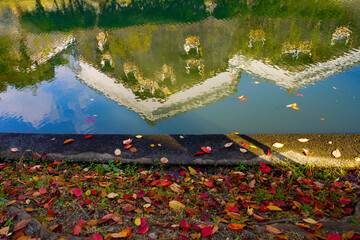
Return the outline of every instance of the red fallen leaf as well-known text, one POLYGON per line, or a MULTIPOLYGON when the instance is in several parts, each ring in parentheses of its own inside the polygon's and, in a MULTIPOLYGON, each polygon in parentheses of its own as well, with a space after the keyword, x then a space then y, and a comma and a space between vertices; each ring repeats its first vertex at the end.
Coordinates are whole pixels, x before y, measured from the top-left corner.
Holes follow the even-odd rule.
POLYGON ((269 221, 269 218, 266 218, 261 216, 254 213, 253 214, 252 216, 258 221, 261 222, 269 221))
POLYGON ((250 189, 251 188, 255 188, 256 181, 254 178, 249 184, 250 189))
POLYGON ((133 146, 130 144, 126 145, 125 145, 124 149, 129 149, 133 146))
POLYGON ((144 233, 148 232, 149 228, 149 225, 146 225, 142 227, 140 226, 137 232, 139 234, 146 234, 144 233))
POLYGON ((184 219, 182 219, 179 221, 179 225, 182 227, 186 227, 188 224, 186 220, 187 219, 182 218, 184 219))
POLYGON ((239 213, 231 212, 227 212, 227 216, 228 216, 233 219, 237 220, 241 220, 242 218, 240 214, 239 213))
POLYGON ((86 202, 87 205, 90 205, 94 202, 90 199, 88 199, 86 202))
POLYGON ((268 156, 271 155, 272 152, 271 149, 268 149, 268 151, 266 155, 268 156))
POLYGON ((98 191, 96 190, 92 190, 91 193, 93 195, 97 195, 98 193, 98 191))
POLYGON ((87 135, 83 138, 85 139, 89 139, 93 137, 95 135, 87 135))
POLYGON ((47 156, 47 153, 42 153, 40 157, 42 161, 43 159, 43 161, 46 160, 47 156))
POLYGON ((63 142, 64 145, 74 141, 74 139, 68 139, 63 142))
POLYGON ((23 220, 16 224, 13 230, 13 232, 16 232, 26 227, 32 220, 33 219, 25 219, 27 220, 23 220))
POLYGON ((303 182, 307 185, 311 185, 310 181, 305 178, 304 177, 303 182))
POLYGON ((81 219, 77 221, 76 225, 81 226, 86 226, 87 223, 83 220, 81 219))
POLYGON ((344 212, 346 215, 350 215, 354 212, 354 208, 346 208, 345 207, 344 212))
POLYGON ((82 190, 78 188, 73 188, 75 189, 71 189, 70 192, 74 194, 74 195, 78 197, 82 195, 82 190))
POLYGON ((185 175, 186 173, 186 171, 184 170, 180 172, 180 175, 181 177, 185 175))
POLYGON ((140 221, 140 227, 144 227, 146 224, 146 222, 145 218, 141 218, 140 221))
POLYGON ((297 187, 296 191, 299 195, 304 196, 306 195, 298 188, 297 187))
POLYGON ((189 240, 191 239, 181 234, 180 233, 177 239, 178 240, 189 240))
POLYGON ((195 156, 205 154, 205 152, 201 151, 197 152, 193 155, 195 156))
POLYGON ((215 185, 213 183, 209 181, 205 181, 204 184, 205 185, 209 187, 213 187, 215 185))
POLYGON ((231 223, 233 224, 228 224, 228 226, 227 227, 233 230, 241 230, 247 225, 236 224, 238 223, 231 223))
POLYGON ((92 235, 92 238, 95 240, 103 240, 103 238, 101 234, 97 233, 96 233, 92 235))
POLYGON ((199 195, 201 196, 200 197, 203 199, 209 196, 207 195, 209 194, 203 193, 199 195))
POLYGON ((46 194, 47 193, 47 189, 45 188, 40 188, 39 191, 40 194, 46 194))
POLYGON ((340 205, 347 205, 351 203, 352 201, 350 198, 343 196, 336 202, 340 205))
POLYGON ((75 225, 74 231, 74 235, 77 235, 75 236, 79 235, 81 228, 78 224, 76 227, 75 225))
POLYGON ((201 150, 204 152, 209 154, 210 152, 211 154, 211 149, 208 145, 207 147, 201 147, 201 150))
POLYGON ((245 147, 248 146, 248 145, 249 144, 245 143, 240 144, 245 147))
POLYGON ((144 190, 141 190, 137 195, 136 197, 137 199, 140 198, 144 197, 146 194, 144 190))
POLYGON ((269 232, 278 235, 276 234, 281 234, 284 232, 280 230, 269 225, 265 225, 265 229, 269 232))
POLYGON ((55 212, 53 210, 49 209, 48 208, 47 215, 50 216, 54 216, 55 212))
POLYGON ((328 240, 342 240, 342 237, 340 235, 336 234, 328 234, 328 240))
POLYGON ((310 178, 313 174, 312 171, 307 171, 307 174, 310 178))
POLYGON ((211 226, 207 226, 201 229, 201 230, 203 238, 204 238, 213 234, 212 229, 212 227, 211 226))
POLYGON ((338 187, 339 188, 343 187, 343 183, 341 182, 335 182, 330 184, 334 186, 334 187, 338 187))
POLYGON ((62 233, 63 231, 63 225, 61 224, 57 224, 57 225, 50 227, 51 231, 54 232, 62 233))
POLYGON ((305 229, 310 229, 311 227, 305 224, 299 223, 295 223, 295 225, 305 229))

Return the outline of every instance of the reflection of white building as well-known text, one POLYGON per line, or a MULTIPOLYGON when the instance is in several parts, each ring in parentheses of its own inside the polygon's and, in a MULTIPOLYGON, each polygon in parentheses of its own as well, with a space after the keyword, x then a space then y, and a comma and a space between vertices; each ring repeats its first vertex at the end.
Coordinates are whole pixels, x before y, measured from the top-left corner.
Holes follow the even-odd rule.
POLYGON ((201 83, 190 88, 179 91, 169 96, 161 102, 155 98, 151 98, 144 100, 139 99, 133 92, 132 90, 127 88, 115 79, 109 77, 84 61, 80 61, 80 65, 81 69, 78 74, 78 78, 80 79, 90 87, 102 92, 105 96, 111 99, 121 105, 125 106, 129 109, 134 111, 144 118, 153 121, 170 117, 180 112, 185 112, 194 109, 203 107, 235 93, 238 81, 231 73, 227 72, 221 73, 214 77, 205 80, 201 83))
POLYGON ((310 65, 304 66, 304 70, 296 72, 282 69, 280 67, 268 64, 260 60, 258 60, 238 54, 234 55, 229 61, 229 71, 236 75, 238 72, 245 71, 260 78, 273 81, 277 85, 286 88, 298 88, 316 81, 321 80, 350 68, 360 63, 360 49, 354 49, 339 57, 334 58, 325 62, 320 62, 310 65))

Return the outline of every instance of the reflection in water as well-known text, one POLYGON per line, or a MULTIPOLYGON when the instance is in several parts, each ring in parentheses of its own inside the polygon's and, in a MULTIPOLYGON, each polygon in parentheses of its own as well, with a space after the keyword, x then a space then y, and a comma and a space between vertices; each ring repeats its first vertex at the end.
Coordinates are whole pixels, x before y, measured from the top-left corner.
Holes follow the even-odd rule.
POLYGON ((57 80, 56 70, 61 66, 68 66, 80 81, 120 105, 133 110, 152 125, 171 117, 176 114, 205 106, 235 94, 237 85, 244 71, 266 82, 282 87, 289 95, 308 85, 353 67, 360 62, 359 49, 359 17, 356 10, 342 6, 341 2, 333 3, 326 0, 312 1, 281 1, 239 0, 241 1, 217 0, 210 2, 202 0, 180 0, 152 1, 132 0, 124 3, 114 0, 89 1, 83 0, 58 1, 54 0, 34 0, 34 7, 23 5, 12 8, 3 6, 0 13, 1 22, 0 51, 0 92, 6 92, 8 86, 17 89, 33 89, 34 95, 38 86, 45 82, 57 80), (52 2, 53 8, 46 7, 52 2))

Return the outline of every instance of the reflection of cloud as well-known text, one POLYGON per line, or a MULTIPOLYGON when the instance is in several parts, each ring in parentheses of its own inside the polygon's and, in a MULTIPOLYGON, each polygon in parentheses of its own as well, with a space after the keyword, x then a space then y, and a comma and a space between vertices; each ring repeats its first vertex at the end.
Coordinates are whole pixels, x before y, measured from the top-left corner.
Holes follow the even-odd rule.
POLYGON ((52 94, 48 92, 43 91, 41 88, 36 91, 36 96, 34 96, 32 89, 27 89, 23 91, 19 91, 13 88, 9 88, 6 92, 1 93, 0 96, 1 102, 0 115, 6 118, 11 118, 22 119, 24 122, 31 123, 34 128, 40 128, 44 123, 44 119, 48 119, 48 121, 53 121, 59 118, 59 114, 53 100, 52 94))

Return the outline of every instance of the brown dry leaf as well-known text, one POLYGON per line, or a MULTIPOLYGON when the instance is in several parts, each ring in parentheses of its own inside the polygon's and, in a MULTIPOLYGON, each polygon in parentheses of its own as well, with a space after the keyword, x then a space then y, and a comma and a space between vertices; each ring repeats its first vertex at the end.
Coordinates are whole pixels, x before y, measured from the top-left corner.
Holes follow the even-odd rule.
POLYGON ((253 208, 249 208, 248 206, 247 210, 247 214, 250 216, 251 216, 255 213, 254 212, 253 208))
POLYGON ((305 238, 308 240, 318 240, 318 239, 314 234, 310 233, 309 233, 305 235, 305 238))
POLYGON ((13 230, 13 232, 15 232, 24 228, 33 220, 31 219, 25 219, 27 220, 23 220, 16 224, 13 230))
POLYGON ((289 239, 288 236, 284 235, 277 235, 277 238, 285 240, 288 240, 289 239))
POLYGON ((182 211, 185 207, 186 206, 178 201, 174 200, 170 201, 169 204, 170 208, 171 208, 176 211, 182 211))
POLYGON ((309 156, 310 156, 310 154, 309 150, 305 149, 303 149, 303 151, 304 155, 309 156))
POLYGON ((115 155, 117 156, 121 155, 121 150, 120 149, 116 149, 114 152, 115 155))
POLYGON ((5 227, 1 229, 0 230, 0 235, 2 235, 6 237, 7 235, 8 237, 8 233, 10 228, 8 225, 7 227, 5 227))
POLYGON ((351 230, 351 231, 346 232, 348 233, 343 233, 342 236, 344 239, 351 239, 355 234, 355 232, 351 230))
POLYGON ((193 233, 190 235, 193 240, 196 240, 201 238, 201 233, 193 233))
POLYGON ((137 152, 137 149, 135 147, 131 147, 129 150, 132 152, 135 152, 133 153, 137 152))
POLYGON ((269 232, 275 234, 281 234, 284 232, 280 230, 269 225, 265 225, 265 229, 269 232))
POLYGON ((177 193, 180 193, 181 192, 181 188, 178 184, 174 183, 171 185, 170 186, 171 190, 177 193))
POLYGON ((311 224, 317 224, 318 222, 319 221, 314 221, 316 220, 309 218, 303 219, 304 222, 311 224))
POLYGON ((87 223, 87 225, 92 226, 94 226, 98 224, 98 220, 94 219, 93 220, 89 220, 87 223))
POLYGON ((341 155, 340 151, 341 150, 337 149, 333 151, 332 154, 335 158, 339 158, 341 155))
POLYGON ((240 214, 239 213, 231 212, 227 212, 227 216, 235 220, 241 220, 242 218, 240 214))
POLYGON ((116 193, 112 193, 114 192, 110 193, 107 195, 108 198, 113 199, 119 195, 116 193))
POLYGON ((228 148, 232 146, 233 144, 233 142, 228 142, 230 143, 227 143, 223 146, 227 148, 228 148))
POLYGON ((36 211, 34 209, 30 207, 26 207, 25 210, 27 212, 31 212, 36 211))

